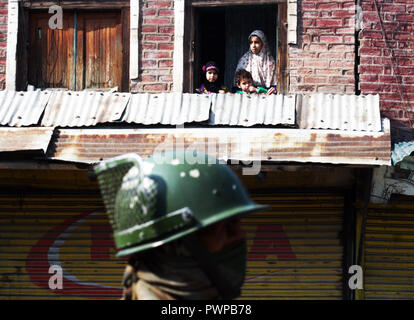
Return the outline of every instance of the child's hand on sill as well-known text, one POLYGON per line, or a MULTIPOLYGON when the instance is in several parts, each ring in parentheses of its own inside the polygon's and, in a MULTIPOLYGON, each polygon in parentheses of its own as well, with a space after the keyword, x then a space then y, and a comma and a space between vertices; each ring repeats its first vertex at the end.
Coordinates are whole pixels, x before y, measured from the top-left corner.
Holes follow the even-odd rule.
POLYGON ((272 87, 268 90, 267 95, 273 94, 276 94, 277 92, 276 88, 274 87, 272 87))

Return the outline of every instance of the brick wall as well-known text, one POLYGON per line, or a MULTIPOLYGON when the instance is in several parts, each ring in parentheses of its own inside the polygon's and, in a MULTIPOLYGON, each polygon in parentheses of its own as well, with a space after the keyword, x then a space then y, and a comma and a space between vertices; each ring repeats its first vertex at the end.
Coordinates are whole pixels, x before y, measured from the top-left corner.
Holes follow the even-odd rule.
POLYGON ((355 79, 354 75, 355 59, 355 5, 354 1, 338 0, 334 1, 329 0, 298 1, 298 45, 289 47, 290 71, 290 92, 322 92, 351 94, 355 92, 355 79))
POLYGON ((0 90, 5 90, 6 64, 7 42, 7 26, 8 20, 7 16, 8 12, 7 7, 8 9, 8 0, 0 0, 0 90))
POLYGON ((398 121, 403 125, 413 127, 414 117, 414 0, 377 0, 379 15, 374 0, 370 1, 361 1, 362 17, 362 29, 359 36, 360 42, 360 47, 359 51, 360 59, 359 71, 360 75, 360 88, 362 94, 379 93, 381 111, 382 115, 398 121), (379 18, 381 18, 382 26, 379 18))
POLYGON ((139 81, 131 84, 131 92, 160 92, 172 90, 173 76, 174 24, 174 1, 170 0, 140 0, 140 12, 141 20, 139 25, 140 49, 140 59, 139 66, 140 70, 139 81))

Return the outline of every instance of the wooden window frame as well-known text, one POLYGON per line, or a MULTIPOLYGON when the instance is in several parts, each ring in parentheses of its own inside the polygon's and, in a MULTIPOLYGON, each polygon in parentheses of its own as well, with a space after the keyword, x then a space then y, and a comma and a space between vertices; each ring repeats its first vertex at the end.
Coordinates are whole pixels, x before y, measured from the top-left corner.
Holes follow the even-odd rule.
MULTIPOLYGON (((120 10, 123 32, 123 52, 122 52, 124 64, 127 71, 122 74, 122 85, 123 91, 130 91, 131 80, 138 78, 139 70, 139 62, 138 32, 139 10, 139 0, 129 0, 127 1, 101 2, 97 1, 83 2, 85 1, 62 1, 58 4, 64 9, 69 9, 92 10, 105 9, 120 10)), ((27 2, 23 3, 16 0, 16 4, 9 13, 9 25, 12 24, 9 30, 12 35, 8 40, 7 47, 8 54, 7 59, 14 62, 7 65, 9 77, 6 80, 6 87, 10 90, 26 90, 28 65, 28 57, 26 47, 29 29, 29 12, 32 10, 46 10, 52 5, 56 5, 57 1, 33 2, 27 2), (15 70, 19 70, 18 74, 15 70)))
POLYGON ((278 83, 278 91, 284 94, 289 93, 289 72, 288 68, 289 64, 288 50, 289 44, 296 44, 296 20, 297 1, 288 0, 186 0, 175 0, 175 22, 174 65, 173 77, 174 85, 173 87, 175 92, 193 92, 194 60, 194 54, 193 45, 191 42, 194 37, 194 9, 222 6, 259 5, 273 4, 278 6, 278 32, 277 55, 278 83), (287 23, 290 22, 290 27, 287 23))

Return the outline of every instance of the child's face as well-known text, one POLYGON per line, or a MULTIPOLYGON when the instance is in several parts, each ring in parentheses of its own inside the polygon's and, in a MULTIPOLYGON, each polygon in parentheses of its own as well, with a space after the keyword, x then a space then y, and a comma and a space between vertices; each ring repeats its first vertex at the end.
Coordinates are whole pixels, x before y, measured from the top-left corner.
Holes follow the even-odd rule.
POLYGON ((263 44, 259 37, 255 36, 252 36, 250 39, 250 49, 253 54, 259 54, 263 46, 263 44))
POLYGON ((211 82, 215 82, 217 80, 218 76, 217 72, 214 70, 208 70, 206 73, 206 77, 207 81, 211 82))
POLYGON ((252 79, 246 78, 242 78, 238 84, 236 85, 244 92, 249 92, 249 87, 253 85, 253 83, 252 79))

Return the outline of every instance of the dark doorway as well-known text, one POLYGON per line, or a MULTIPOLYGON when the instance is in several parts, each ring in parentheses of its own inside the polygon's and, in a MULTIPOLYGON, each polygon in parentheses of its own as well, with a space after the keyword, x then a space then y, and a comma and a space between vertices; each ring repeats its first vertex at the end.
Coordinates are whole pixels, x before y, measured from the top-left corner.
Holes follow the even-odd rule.
POLYGON ((217 62, 221 70, 219 80, 229 89, 233 86, 234 74, 238 61, 245 52, 249 50, 248 37, 253 30, 260 29, 266 34, 273 57, 277 59, 276 53, 277 35, 277 5, 247 5, 245 6, 235 6, 208 8, 197 8, 195 15, 195 24, 194 42, 195 46, 194 67, 194 75, 193 84, 194 88, 199 88, 203 79, 202 67, 207 61, 212 60, 217 62))

